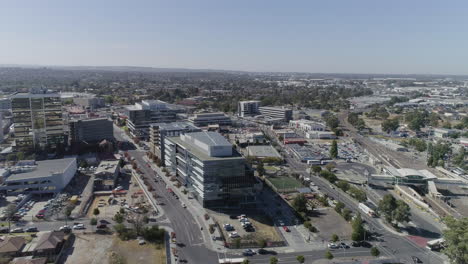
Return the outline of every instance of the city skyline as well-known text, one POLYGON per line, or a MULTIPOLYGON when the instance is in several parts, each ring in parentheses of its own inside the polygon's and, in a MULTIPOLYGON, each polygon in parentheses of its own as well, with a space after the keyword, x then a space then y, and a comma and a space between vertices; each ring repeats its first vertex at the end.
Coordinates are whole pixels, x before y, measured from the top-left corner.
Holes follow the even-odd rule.
POLYGON ((468 5, 460 1, 448 4, 424 1, 378 3, 369 1, 329 3, 299 1, 294 3, 262 2, 248 3, 244 1, 234 3, 210 1, 180 4, 163 2, 143 1, 132 3, 103 1, 96 3, 89 1, 63 3, 59 1, 50 1, 46 4, 32 2, 26 3, 5 3, 0 11, 0 22, 4 40, 0 45, 1 64, 79 66, 139 66, 144 67, 204 69, 264 72, 356 73, 373 74, 464 74, 468 71, 466 47, 468 39, 463 33, 468 20, 464 15, 468 5))

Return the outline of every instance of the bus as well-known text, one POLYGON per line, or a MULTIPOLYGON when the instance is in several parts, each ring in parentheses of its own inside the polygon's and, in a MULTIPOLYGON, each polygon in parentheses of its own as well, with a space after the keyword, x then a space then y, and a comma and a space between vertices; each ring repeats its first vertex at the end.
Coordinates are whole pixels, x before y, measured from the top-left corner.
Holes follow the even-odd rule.
POLYGON ((372 217, 376 217, 375 211, 373 210, 367 205, 363 203, 359 203, 359 209, 369 216, 372 217))
POLYGON ((426 247, 428 249, 432 251, 437 251, 443 249, 445 246, 445 239, 443 238, 438 238, 440 239, 431 240, 427 242, 426 247))
POLYGON ((219 259, 219 264, 240 264, 247 258, 222 258, 224 259, 219 259))

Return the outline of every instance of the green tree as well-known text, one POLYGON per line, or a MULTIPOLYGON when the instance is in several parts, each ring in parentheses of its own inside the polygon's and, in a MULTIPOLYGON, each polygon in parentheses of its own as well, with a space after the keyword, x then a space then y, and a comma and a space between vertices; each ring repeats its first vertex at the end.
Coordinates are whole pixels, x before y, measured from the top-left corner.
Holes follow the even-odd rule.
POLYGON ((330 149, 330 157, 333 158, 337 158, 338 154, 338 149, 337 142, 338 141, 334 140, 332 141, 332 145, 330 149))
POLYGON ((248 264, 251 262, 247 259, 244 259, 242 262, 242 264, 248 264))
POLYGON ((16 205, 14 204, 10 204, 6 207, 5 212, 5 214, 4 214, 8 222, 8 229, 10 233, 11 227, 11 222, 16 212, 16 205))
POLYGON ((380 252, 377 247, 372 247, 371 250, 371 255, 375 257, 379 256, 380 254, 380 252))
POLYGON ((410 215, 411 217, 410 208, 404 201, 400 200, 397 200, 396 203, 396 207, 393 214, 392 213, 393 219, 393 221, 398 222, 396 223, 409 222, 410 220, 410 215))
POLYGON ((97 219, 95 218, 91 218, 90 221, 90 225, 97 225, 97 219))
POLYGON ((381 127, 382 125, 382 130, 388 133, 392 131, 393 131, 397 130, 400 124, 398 118, 394 118, 392 119, 386 119, 386 120, 382 122, 381 127))
POLYGON ((334 258, 333 254, 329 251, 331 250, 327 250, 325 253, 325 258, 330 260, 334 258))
POLYGON ((345 207, 344 203, 343 203, 340 201, 338 201, 335 206, 335 211, 340 214, 341 214, 342 211, 345 207))
POLYGON ((277 264, 278 263, 278 259, 275 257, 270 257, 270 264, 277 264))
POLYGON ((379 201, 378 208, 381 213, 382 213, 385 218, 387 222, 391 223, 392 221, 392 214, 396 207, 396 201, 394 197, 390 194, 386 194, 380 202, 379 201))
POLYGON ((260 162, 257 166, 257 168, 256 169, 259 176, 263 176, 265 172, 265 170, 264 166, 262 162, 260 162))
POLYGON ((100 213, 100 210, 98 208, 94 208, 93 213, 93 214, 96 218, 100 213))
POLYGON ((468 256, 467 252, 468 244, 468 218, 462 218, 458 220, 452 217, 446 217, 444 222, 448 228, 443 232, 443 236, 445 240, 446 246, 443 252, 446 254, 452 263, 461 263, 465 264, 468 263, 468 256))
POLYGON ((339 236, 337 234, 333 234, 331 238, 332 242, 337 242, 339 240, 339 236))
POLYGON ((365 239, 364 234, 365 236, 365 230, 362 219, 361 215, 358 213, 352 223, 353 232, 352 233, 351 237, 353 241, 360 241, 365 239))
POLYGON ((312 166, 312 170, 315 174, 319 174, 322 170, 323 169, 319 166, 317 165, 313 165, 315 166, 312 166))
POLYGON ((305 261, 305 257, 302 255, 300 255, 296 257, 296 260, 300 263, 304 263, 305 261))
POLYGON ((342 214, 343 218, 347 221, 351 220, 351 210, 347 208, 345 208, 342 212, 342 214))
POLYGON ((144 238, 146 240, 153 243, 161 244, 164 242, 165 234, 165 230, 156 225, 152 226, 143 228, 142 233, 142 235, 144 238))
POLYGON ((114 215, 113 220, 119 224, 123 223, 124 219, 123 213, 122 215, 120 212, 118 212, 114 215))
POLYGON ((307 208, 307 199, 304 194, 299 194, 295 196, 292 202, 292 205, 295 210, 299 212, 306 212, 307 208))

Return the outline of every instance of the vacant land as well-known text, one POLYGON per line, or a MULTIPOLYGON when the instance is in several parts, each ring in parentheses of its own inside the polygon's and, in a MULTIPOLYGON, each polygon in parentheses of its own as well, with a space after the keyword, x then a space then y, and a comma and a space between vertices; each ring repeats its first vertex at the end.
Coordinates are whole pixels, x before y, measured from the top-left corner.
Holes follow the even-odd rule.
POLYGON ((152 245, 154 244, 139 245, 136 240, 125 241, 115 238, 112 246, 109 253, 110 260, 113 261, 110 263, 115 263, 115 261, 121 261, 121 263, 129 263, 152 264, 161 264, 166 263, 165 249, 163 245, 152 245))
POLYGON ((126 241, 122 241, 115 236, 109 235, 76 235, 75 241, 72 247, 68 251, 68 256, 65 263, 70 264, 80 264, 84 263, 93 264, 131 263, 152 264, 162 264, 166 263, 166 259, 164 246, 158 247, 152 244, 140 245, 139 246, 137 240, 126 241))
POLYGON ((344 220, 342 216, 335 212, 335 210, 331 208, 328 208, 324 210, 320 210, 320 216, 312 218, 312 223, 319 231, 318 235, 324 240, 329 241, 333 234, 337 234, 340 239, 350 239, 351 237, 352 229, 350 224, 344 220))
POLYGON ((303 186, 300 182, 293 178, 289 177, 272 177, 267 179, 274 185, 276 189, 291 189, 303 187, 303 186))

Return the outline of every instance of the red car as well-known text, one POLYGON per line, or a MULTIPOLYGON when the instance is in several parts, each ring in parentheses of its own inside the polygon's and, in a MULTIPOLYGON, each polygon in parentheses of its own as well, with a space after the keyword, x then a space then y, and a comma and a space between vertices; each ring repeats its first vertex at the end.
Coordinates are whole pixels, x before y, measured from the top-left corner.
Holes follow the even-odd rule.
POLYGON ((289 232, 290 232, 290 230, 287 226, 283 226, 284 231, 289 232))

